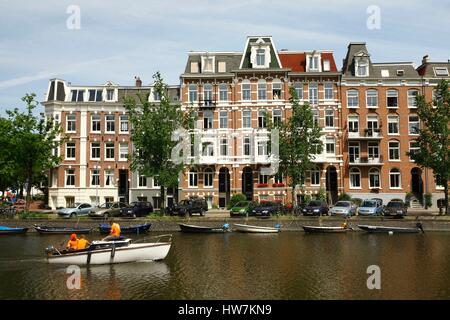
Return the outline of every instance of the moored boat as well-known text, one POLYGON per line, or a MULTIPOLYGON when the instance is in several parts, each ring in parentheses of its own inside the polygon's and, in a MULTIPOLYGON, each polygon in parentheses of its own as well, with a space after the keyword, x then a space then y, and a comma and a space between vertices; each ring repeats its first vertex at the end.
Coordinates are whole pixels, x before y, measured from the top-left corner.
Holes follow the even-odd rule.
POLYGON ((229 231, 229 225, 227 224, 222 225, 224 226, 217 227, 213 227, 201 226, 179 223, 180 229, 181 232, 192 233, 223 233, 229 231))
POLYGON ((163 235, 154 237, 158 239, 153 242, 137 243, 132 243, 131 239, 122 238, 118 240, 112 241, 93 241, 91 245, 86 249, 73 251, 64 250, 60 251, 53 247, 46 249, 48 262, 54 264, 92 265, 111 264, 144 261, 155 261, 164 259, 167 255, 170 249, 172 240, 172 235, 163 235), (167 241, 160 240, 168 237, 167 241))
POLYGON ((344 233, 351 230, 350 228, 341 226, 340 227, 336 227, 316 226, 303 226, 304 231, 308 233, 344 233))
MULTIPOLYGON (((144 224, 125 226, 121 226, 121 234, 142 234, 148 232, 151 226, 151 223, 144 223, 144 224)), ((99 229, 100 233, 105 234, 109 234, 112 227, 108 224, 100 224, 99 229)))
POLYGON ((235 231, 246 233, 276 233, 280 232, 280 225, 276 225, 275 227, 267 227, 251 225, 243 224, 234 224, 235 228, 235 231))
POLYGON ((364 225, 358 225, 359 228, 367 232, 372 233, 420 233, 420 232, 424 233, 424 231, 421 223, 417 223, 415 227, 398 227, 386 226, 364 225))
POLYGON ((87 234, 89 233, 93 230, 89 228, 68 227, 54 227, 44 226, 34 225, 34 228, 38 233, 43 234, 73 234, 71 233, 80 234, 87 234))
POLYGON ((28 230, 30 228, 13 228, 5 226, 0 226, 0 235, 11 234, 25 234, 28 230))

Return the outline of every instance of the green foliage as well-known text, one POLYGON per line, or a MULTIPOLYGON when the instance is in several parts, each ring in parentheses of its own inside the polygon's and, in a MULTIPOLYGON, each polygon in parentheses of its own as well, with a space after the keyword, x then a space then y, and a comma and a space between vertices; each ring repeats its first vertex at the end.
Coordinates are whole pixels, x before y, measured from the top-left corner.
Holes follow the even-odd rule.
MULTIPOLYGON (((432 103, 427 103, 423 95, 418 95, 416 99, 417 103, 417 112, 421 121, 421 127, 419 130, 419 136, 416 140, 419 148, 417 151, 408 154, 416 163, 422 167, 427 167, 432 169, 436 179, 444 186, 444 193, 446 201, 448 202, 448 182, 450 178, 450 92, 450 82, 442 79, 437 86, 435 98, 432 103)), ((445 212, 448 214, 448 207, 445 212)))
POLYGON ((131 160, 131 169, 138 172, 143 175, 153 177, 157 176, 161 187, 161 195, 165 202, 164 188, 177 187, 179 174, 183 169, 184 163, 176 163, 171 160, 172 149, 177 145, 178 141, 172 141, 172 135, 177 129, 190 127, 192 123, 192 118, 190 114, 183 112, 179 103, 172 103, 169 98, 167 85, 164 83, 160 74, 156 73, 153 77, 155 81, 155 91, 160 95, 160 103, 156 104, 148 101, 148 95, 145 96, 139 95, 139 102, 132 97, 128 97, 124 98, 124 106, 128 112, 132 129, 131 134, 131 138, 135 148, 130 156, 131 160))
POLYGON ((238 203, 242 201, 246 201, 247 199, 245 195, 240 193, 241 194, 235 194, 230 198, 229 205, 228 203, 227 209, 230 209, 238 203))
POLYGON ((314 165, 315 154, 321 153, 323 146, 320 139, 321 135, 321 128, 314 123, 312 108, 308 103, 300 104, 298 97, 294 88, 291 86, 289 91, 291 96, 290 101, 292 105, 292 116, 284 123, 280 125, 280 144, 279 148, 280 154, 280 170, 284 176, 289 177, 289 185, 292 189, 292 198, 296 201, 294 193, 295 186, 299 185, 303 185, 306 172, 311 169, 314 165))
POLYGON ((327 198, 326 191, 324 188, 320 188, 318 194, 316 196, 316 200, 320 200, 321 201, 326 202, 327 198))
POLYGON ((339 201, 351 201, 352 197, 349 194, 345 193, 341 193, 338 198, 339 201))
POLYGON ((426 193, 424 194, 425 202, 425 207, 428 208, 432 206, 432 194, 430 193, 426 193))
POLYGON ((308 194, 304 196, 304 205, 309 205, 309 204, 312 200, 312 199, 311 195, 308 194))
POLYGON ((213 205, 212 203, 212 209, 217 209, 220 207, 218 205, 214 203, 213 205))
POLYGON ((48 171, 58 165, 61 160, 60 157, 54 155, 53 150, 66 141, 64 136, 60 140, 55 139, 62 133, 60 126, 54 122, 52 118, 46 119, 43 113, 37 116, 32 113, 39 103, 35 99, 36 95, 33 92, 32 94, 26 94, 22 99, 26 104, 26 111, 22 112, 17 108, 5 111, 8 117, 0 119, 0 137, 2 148, 0 159, 0 184, 2 188, 11 187, 24 186, 27 192, 26 207, 28 209, 30 200, 32 187, 40 184, 46 177, 48 171))

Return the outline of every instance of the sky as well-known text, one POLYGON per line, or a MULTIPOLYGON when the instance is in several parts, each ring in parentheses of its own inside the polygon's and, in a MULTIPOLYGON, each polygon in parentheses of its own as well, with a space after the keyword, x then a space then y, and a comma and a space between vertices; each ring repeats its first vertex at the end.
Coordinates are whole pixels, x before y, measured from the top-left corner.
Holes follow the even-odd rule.
POLYGON ((146 1, 130 0, 124 1, 74 0, 16 1, 0 0, 0 115, 4 115, 4 111, 15 107, 24 108, 21 98, 27 93, 36 92, 38 102, 43 100, 50 78, 61 78, 74 84, 101 85, 109 81, 123 85, 134 85, 134 76, 140 76, 144 85, 152 83, 152 75, 157 71, 161 72, 166 83, 179 84, 179 76, 184 70, 189 51, 242 51, 248 35, 271 35, 278 50, 333 50, 338 68, 342 68, 342 62, 349 42, 366 42, 373 62, 400 62, 410 61, 420 65, 423 56, 429 54, 431 61, 448 61, 450 57, 450 30, 448 26, 450 15, 450 4, 448 0, 423 1, 415 0, 400 0, 360 1, 346 0, 326 1, 280 0, 276 1, 250 0, 184 0, 146 1), (379 19, 373 20, 374 15, 373 6, 379 8, 379 19), (367 26, 368 19, 376 28, 367 26))

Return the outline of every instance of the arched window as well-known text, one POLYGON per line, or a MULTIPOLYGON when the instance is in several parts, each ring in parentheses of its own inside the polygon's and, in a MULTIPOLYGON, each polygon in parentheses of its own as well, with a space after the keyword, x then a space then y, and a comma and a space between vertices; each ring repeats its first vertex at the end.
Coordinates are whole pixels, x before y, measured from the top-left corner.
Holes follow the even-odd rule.
POLYGON ((357 90, 352 89, 347 91, 347 106, 350 107, 359 107, 359 94, 358 90, 357 90))
POLYGON ((196 169, 191 169, 189 172, 189 187, 197 187, 198 185, 198 173, 196 169))
POLYGON ((267 111, 265 109, 262 109, 258 110, 258 127, 261 128, 266 128, 267 124, 266 123, 266 117, 267 111))
POLYGON ((366 103, 367 107, 378 107, 378 91, 375 89, 369 89, 367 90, 366 91, 366 103))
POLYGON ((320 169, 316 167, 314 169, 310 171, 310 176, 311 186, 320 186, 320 169))
POLYGON ((211 103, 213 99, 213 88, 212 84, 204 84, 203 89, 203 98, 206 104, 209 103, 211 103))
POLYGON ((294 88, 297 95, 298 100, 299 99, 303 99, 303 84, 300 82, 295 82, 294 84, 294 88))
POLYGON ((334 127, 334 110, 332 109, 326 109, 325 112, 325 127, 331 128, 334 127))
POLYGON ((390 161, 394 160, 400 160, 400 142, 397 140, 392 140, 388 142, 389 155, 389 159, 390 161))
POLYGON ((198 102, 197 101, 197 85, 195 84, 190 84, 189 87, 189 102, 194 103, 198 102))
POLYGON ((249 109, 244 109, 242 112, 242 127, 245 128, 250 128, 252 127, 251 122, 251 110, 249 109))
POLYGON ((350 188, 361 188, 361 174, 360 170, 356 168, 352 168, 351 170, 350 168, 350 188))
POLYGON ((390 188, 393 189, 397 189, 401 188, 401 173, 399 169, 395 168, 393 169, 391 169, 389 174, 390 180, 390 188))
POLYGON ((258 81, 258 100, 266 100, 267 98, 267 86, 266 81, 261 79, 261 80, 258 81))
POLYGON ((204 178, 204 187, 213 187, 213 183, 214 173, 212 169, 210 168, 206 168, 203 174, 204 178))
POLYGON ((219 100, 222 101, 227 101, 228 99, 228 85, 224 83, 223 83, 219 85, 219 100))
POLYGON ((419 94, 419 90, 415 89, 410 89, 407 94, 408 96, 408 107, 411 108, 416 108, 417 106, 416 98, 419 94))
POLYGON ((357 114, 350 114, 348 117, 348 124, 349 132, 358 133, 359 131, 359 115, 357 114))
POLYGON ((380 188, 380 172, 378 168, 371 168, 369 172, 369 187, 372 188, 380 188))
POLYGON ((243 80, 241 85, 242 89, 242 100, 251 100, 251 85, 250 81, 246 79, 247 80, 243 80))
POLYGON ((273 79, 272 84, 272 94, 273 100, 278 100, 282 98, 282 84, 281 80, 276 78, 277 79, 273 79))
POLYGON ((398 91, 395 89, 391 89, 387 91, 387 96, 386 94, 387 100, 387 107, 390 108, 397 108, 398 106, 398 91))

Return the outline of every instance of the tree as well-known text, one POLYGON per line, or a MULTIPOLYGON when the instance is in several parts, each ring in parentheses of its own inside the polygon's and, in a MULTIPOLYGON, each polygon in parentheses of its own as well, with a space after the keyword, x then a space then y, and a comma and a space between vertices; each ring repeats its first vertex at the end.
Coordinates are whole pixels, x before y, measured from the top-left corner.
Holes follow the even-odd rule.
POLYGON ((13 128, 12 122, 8 119, 4 118, 0 118, 0 144, 1 148, 0 157, 0 190, 4 196, 7 189, 13 187, 14 183, 15 183, 14 178, 16 167, 12 159, 12 155, 13 147, 11 144, 10 136, 13 128))
POLYGON ((321 128, 314 123, 313 113, 309 103, 300 104, 295 90, 292 86, 289 90, 291 96, 290 101, 292 105, 292 115, 286 122, 280 125, 279 151, 280 165, 280 170, 284 176, 289 177, 289 185, 292 189, 292 200, 296 205, 295 189, 297 185, 303 185, 305 177, 307 171, 312 169, 314 165, 315 154, 321 153, 323 148, 321 138, 321 128))
POLYGON ((159 105, 148 101, 148 95, 138 95, 139 101, 139 105, 134 97, 128 97, 124 98, 124 106, 128 112, 131 126, 131 139, 134 146, 131 156, 131 169, 138 172, 143 175, 152 177, 157 179, 160 185, 161 198, 164 206, 165 202, 165 189, 178 186, 178 178, 180 173, 184 167, 184 163, 176 163, 171 160, 172 149, 177 145, 178 141, 172 141, 172 134, 178 129, 182 127, 186 128, 189 123, 188 118, 181 108, 180 104, 171 103, 167 87, 158 71, 153 77, 155 81, 153 86, 160 99, 159 105))
POLYGON ((61 129, 59 125, 54 122, 52 118, 46 119, 42 112, 39 116, 33 115, 33 110, 37 107, 38 103, 35 99, 35 93, 27 94, 21 99, 27 104, 25 113, 16 109, 6 111, 11 125, 10 132, 8 136, 9 142, 9 155, 12 162, 13 173, 13 178, 23 184, 26 191, 26 209, 28 212, 30 201, 32 185, 36 185, 42 181, 42 177, 46 175, 48 171, 58 165, 61 159, 54 154, 54 149, 63 143, 64 139, 56 140, 61 133, 61 129))
POLYGON ((419 130, 419 136, 416 141, 419 148, 417 151, 407 153, 418 165, 424 168, 431 168, 436 179, 440 184, 444 186, 445 210, 446 214, 449 214, 448 197, 448 184, 450 177, 450 95, 449 87, 450 82, 445 80, 439 82, 436 91, 436 95, 432 103, 426 102, 424 95, 418 95, 416 99, 417 103, 417 113, 423 125, 419 130))

